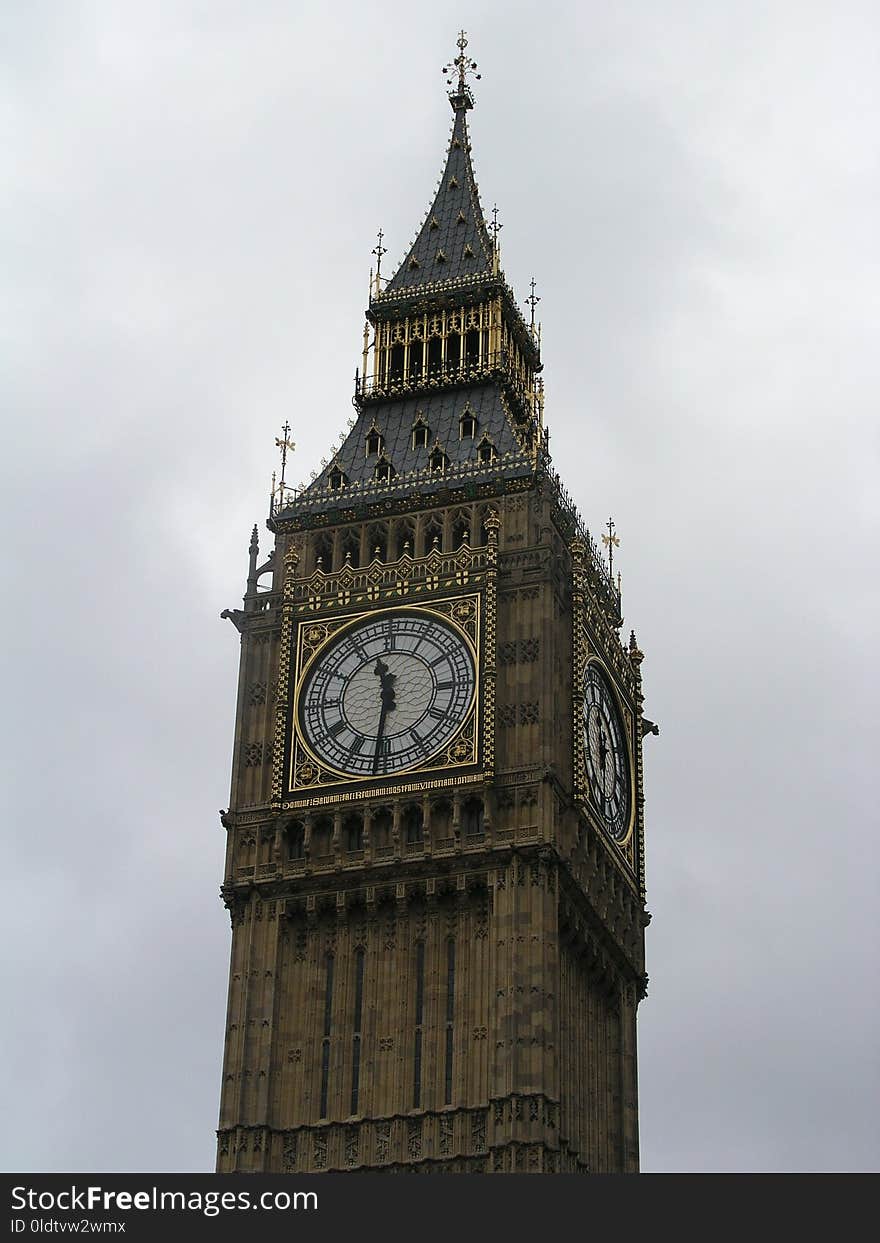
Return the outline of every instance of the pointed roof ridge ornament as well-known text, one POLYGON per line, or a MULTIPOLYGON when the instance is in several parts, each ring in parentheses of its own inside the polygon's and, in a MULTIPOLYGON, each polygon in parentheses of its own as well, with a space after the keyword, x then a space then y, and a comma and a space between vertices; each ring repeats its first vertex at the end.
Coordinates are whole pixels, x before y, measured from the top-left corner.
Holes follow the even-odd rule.
POLYGON ((474 107, 474 98, 466 77, 473 72, 475 80, 480 80, 481 74, 476 72, 477 63, 464 52, 469 43, 464 29, 459 32, 457 43, 459 55, 441 69, 448 83, 452 88, 449 92, 449 100, 454 111, 464 111, 474 107), (455 75, 457 80, 451 81, 455 75))

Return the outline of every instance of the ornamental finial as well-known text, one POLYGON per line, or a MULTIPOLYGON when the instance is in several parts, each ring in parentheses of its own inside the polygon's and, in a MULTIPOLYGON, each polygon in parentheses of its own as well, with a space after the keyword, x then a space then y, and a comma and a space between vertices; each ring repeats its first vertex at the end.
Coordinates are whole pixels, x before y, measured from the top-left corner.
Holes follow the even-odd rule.
POLYGON ((286 470, 288 453, 294 453, 296 446, 290 438, 291 427, 287 419, 281 430, 283 436, 275 438, 275 443, 281 454, 281 470, 280 481, 276 482, 276 472, 272 473, 272 484, 270 502, 270 512, 273 514, 291 501, 287 494, 291 492, 286 483, 286 470))
MULTIPOLYGON (((380 226, 377 237, 377 244, 371 252, 376 258, 375 293, 377 295, 381 293, 381 266, 382 258, 387 252, 387 248, 383 246, 384 232, 380 226)), ((373 292, 372 283, 372 272, 371 275, 371 297, 373 292)))
POLYGON ((276 437, 275 443, 281 452, 281 487, 285 486, 285 477, 288 452, 294 452, 296 447, 294 443, 290 440, 291 427, 287 419, 281 430, 283 434, 281 438, 276 437))
POLYGON ((530 282, 530 296, 525 301, 530 308, 530 327, 533 335, 535 335, 535 310, 537 303, 541 301, 541 297, 535 294, 536 282, 533 276, 530 282))
POLYGON ((614 548, 619 546, 620 542, 618 537, 615 533, 615 523, 610 517, 606 525, 608 531, 607 535, 603 534, 601 538, 608 550, 609 564, 609 575, 613 584, 613 552, 614 548))
POLYGON ((474 106, 474 99, 467 80, 467 75, 473 73, 476 80, 481 79, 481 74, 476 72, 477 63, 465 54, 465 50, 468 45, 466 33, 463 29, 459 32, 457 43, 459 55, 442 69, 448 85, 452 87, 449 93, 449 99, 454 110, 469 109, 474 106), (450 80, 457 73, 457 81, 450 80))
POLYGON ((492 235, 493 240, 492 247, 493 273, 497 274, 500 269, 500 248, 498 235, 500 231, 504 226, 498 221, 499 210, 496 203, 492 210, 492 223, 487 226, 492 235))

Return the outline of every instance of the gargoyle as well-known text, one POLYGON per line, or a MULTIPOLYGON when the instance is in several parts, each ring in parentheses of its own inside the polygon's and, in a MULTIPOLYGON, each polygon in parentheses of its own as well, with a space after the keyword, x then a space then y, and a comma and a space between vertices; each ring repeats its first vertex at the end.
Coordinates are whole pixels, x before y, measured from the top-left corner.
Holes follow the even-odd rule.
POLYGON ((246 616, 243 610, 235 609, 224 609, 220 615, 220 619, 229 619, 240 633, 244 631, 246 616))

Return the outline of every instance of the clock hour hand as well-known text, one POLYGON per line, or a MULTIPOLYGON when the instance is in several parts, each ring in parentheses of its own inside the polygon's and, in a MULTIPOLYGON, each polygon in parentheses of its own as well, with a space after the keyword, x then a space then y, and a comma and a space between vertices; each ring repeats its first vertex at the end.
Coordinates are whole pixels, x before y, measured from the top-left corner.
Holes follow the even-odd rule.
POLYGON ((600 727, 599 756, 599 766, 603 774, 603 786, 604 784, 604 777, 608 752, 605 731, 600 727))
POLYGON ((377 733, 376 746, 373 761, 373 775, 378 772, 380 758, 382 753, 382 748, 385 726, 388 712, 393 710, 396 706, 394 687, 396 676, 389 671, 388 667, 379 657, 374 668, 374 673, 380 680, 380 712, 377 733))

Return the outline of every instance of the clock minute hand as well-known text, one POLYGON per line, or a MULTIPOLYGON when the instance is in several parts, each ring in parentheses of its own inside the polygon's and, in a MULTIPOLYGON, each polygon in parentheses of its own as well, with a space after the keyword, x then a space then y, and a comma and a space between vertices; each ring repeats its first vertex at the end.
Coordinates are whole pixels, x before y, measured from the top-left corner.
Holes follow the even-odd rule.
POLYGON ((385 726, 388 712, 396 707, 394 687, 396 676, 389 671, 387 666, 379 657, 374 668, 374 673, 380 678, 380 700, 381 704, 376 743, 372 770, 375 775, 378 771, 385 726))

